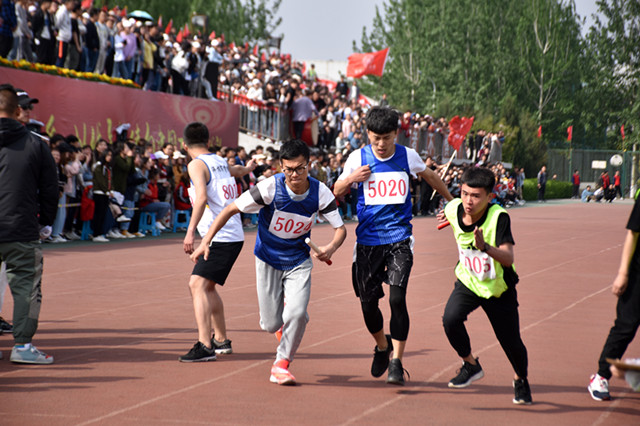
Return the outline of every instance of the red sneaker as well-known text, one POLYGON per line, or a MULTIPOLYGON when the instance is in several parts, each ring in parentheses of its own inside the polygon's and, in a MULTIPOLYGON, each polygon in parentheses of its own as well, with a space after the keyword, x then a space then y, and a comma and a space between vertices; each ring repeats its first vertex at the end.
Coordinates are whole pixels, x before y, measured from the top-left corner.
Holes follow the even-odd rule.
POLYGON ((288 369, 289 365, 289 361, 284 359, 278 360, 273 364, 271 371, 270 382, 279 384, 280 385, 295 385, 296 381, 295 377, 290 373, 288 369))
POLYGON ((279 343, 281 341, 283 330, 283 325, 280 329, 275 332, 275 335, 279 343))

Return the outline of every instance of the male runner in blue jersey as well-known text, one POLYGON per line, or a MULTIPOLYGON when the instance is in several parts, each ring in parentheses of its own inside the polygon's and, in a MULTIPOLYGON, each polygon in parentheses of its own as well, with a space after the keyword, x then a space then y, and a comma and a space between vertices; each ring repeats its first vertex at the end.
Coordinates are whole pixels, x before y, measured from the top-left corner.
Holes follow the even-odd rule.
POLYGON ((374 377, 379 377, 389 368, 387 383, 399 385, 404 385, 404 370, 401 362, 409 330, 409 317, 406 305, 406 291, 413 262, 412 210, 409 177, 419 175, 447 200, 453 199, 445 185, 435 172, 427 167, 415 150, 396 144, 399 118, 397 111, 384 107, 373 107, 366 115, 367 136, 370 144, 351 153, 345 164, 344 169, 334 186, 334 195, 340 196, 348 192, 353 184, 357 185, 358 191, 357 215, 359 223, 356 230, 357 240, 352 276, 354 289, 360 300, 366 326, 376 342, 371 372, 374 377), (385 335, 383 317, 378 305, 384 294, 382 282, 390 284, 389 302, 391 309, 390 336, 385 335), (393 351, 393 360, 389 361, 390 352, 393 351))
POLYGON ((209 255, 209 243, 226 222, 238 212, 251 213, 259 212, 258 231, 254 253, 256 257, 256 276, 261 328, 271 333, 282 330, 275 362, 272 367, 270 381, 282 385, 295 385, 295 377, 289 372, 289 366, 301 342, 308 320, 307 308, 310 296, 312 262, 309 253, 309 246, 305 243, 318 212, 334 229, 334 237, 328 245, 320 247, 315 257, 323 261, 329 260, 345 239, 346 231, 333 195, 327 186, 308 175, 309 147, 301 140, 291 140, 281 145, 280 160, 283 172, 262 181, 230 204, 218 215, 191 258, 195 259, 203 253, 206 260, 209 255))

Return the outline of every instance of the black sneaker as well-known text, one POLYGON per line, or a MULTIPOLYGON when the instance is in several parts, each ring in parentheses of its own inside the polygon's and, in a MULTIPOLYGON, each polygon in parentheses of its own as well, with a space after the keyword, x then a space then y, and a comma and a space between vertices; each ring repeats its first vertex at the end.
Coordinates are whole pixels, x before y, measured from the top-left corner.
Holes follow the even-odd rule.
POLYGON ((385 350, 379 350, 377 346, 374 349, 374 356, 371 368, 371 373, 373 377, 378 377, 382 376, 387 369, 389 365, 389 358, 393 348, 392 340, 390 335, 386 335, 387 342, 388 346, 385 350))
POLYGON ((532 400, 530 387, 527 379, 518 379, 513 381, 514 393, 515 395, 513 401, 514 404, 528 405, 532 405, 532 400))
POLYGON ((216 354, 230 354, 234 351, 232 351, 231 340, 227 339, 226 339, 222 342, 217 341, 214 337, 212 337, 211 342, 216 354))
POLYGON ((393 358, 390 362, 388 368, 388 374, 387 383, 397 385, 403 386, 405 382, 404 377, 404 373, 406 372, 408 377, 409 375, 407 371, 403 368, 401 360, 397 358, 393 358))
POLYGON ((2 317, 0 315, 0 334, 5 333, 9 333, 9 334, 13 332, 13 326, 9 323, 2 317))
POLYGON ((455 388, 463 388, 469 386, 471 383, 484 377, 484 373, 481 367, 477 358, 476 359, 476 366, 464 361, 462 367, 458 371, 457 377, 452 378, 448 384, 448 387, 455 388))
POLYGON ((210 349, 198 341, 187 354, 179 357, 179 362, 197 362, 216 361, 216 356, 214 349, 210 349))

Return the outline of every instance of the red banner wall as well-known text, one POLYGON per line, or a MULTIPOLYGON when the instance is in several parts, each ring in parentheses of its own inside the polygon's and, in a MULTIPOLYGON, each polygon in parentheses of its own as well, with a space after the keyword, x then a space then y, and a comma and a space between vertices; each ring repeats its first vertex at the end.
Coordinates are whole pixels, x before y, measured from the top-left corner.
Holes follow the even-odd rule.
POLYGON ((112 133, 115 128, 124 123, 130 123, 129 136, 135 139, 144 138, 159 148, 166 142, 171 142, 181 146, 183 129, 190 122, 197 121, 207 124, 214 145, 236 147, 238 143, 239 119, 239 107, 233 104, 170 94, 146 91, 101 83, 79 80, 33 72, 0 67, 0 84, 9 83, 15 87, 27 91, 30 97, 39 99, 39 103, 34 105, 31 117, 44 123, 47 133, 75 134, 83 144, 94 146, 99 137, 112 140, 112 133))

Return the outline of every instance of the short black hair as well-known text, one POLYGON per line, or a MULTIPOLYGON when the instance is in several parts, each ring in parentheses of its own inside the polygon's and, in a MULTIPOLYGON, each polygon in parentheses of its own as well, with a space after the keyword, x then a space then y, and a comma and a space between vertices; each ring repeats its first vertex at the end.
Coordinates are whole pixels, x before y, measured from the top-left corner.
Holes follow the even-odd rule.
POLYGON ((296 158, 302 155, 306 161, 309 161, 310 153, 309 148, 307 144, 301 140, 297 139, 293 139, 283 143, 281 147, 279 152, 280 160, 291 160, 296 158))
POLYGON ((16 89, 10 84, 2 84, 0 87, 0 111, 2 111, 8 115, 12 116, 15 115, 18 107, 18 98, 16 89))
POLYGON ((207 147, 209 140, 209 132, 207 128, 203 123, 197 122, 192 122, 186 126, 183 133, 184 137, 185 144, 188 146, 201 145, 207 147))
POLYGON ((484 188, 488 194, 492 192, 496 182, 494 173, 490 169, 482 167, 471 167, 464 171, 460 179, 461 186, 463 183, 472 188, 484 188))
POLYGON ((373 106, 368 112, 365 118, 366 128, 376 134, 383 135, 392 132, 394 132, 398 130, 399 115, 396 110, 386 107, 373 106))

